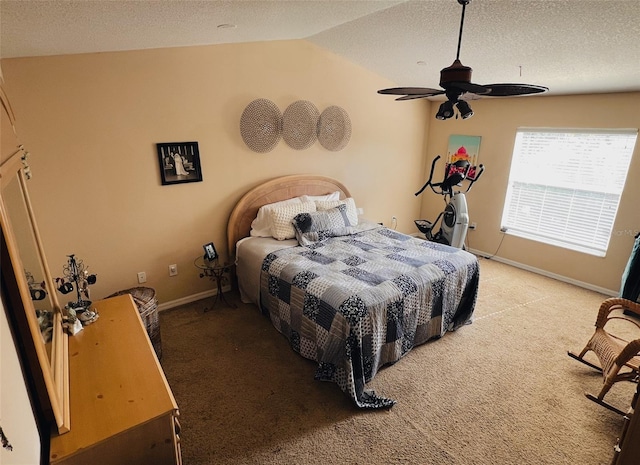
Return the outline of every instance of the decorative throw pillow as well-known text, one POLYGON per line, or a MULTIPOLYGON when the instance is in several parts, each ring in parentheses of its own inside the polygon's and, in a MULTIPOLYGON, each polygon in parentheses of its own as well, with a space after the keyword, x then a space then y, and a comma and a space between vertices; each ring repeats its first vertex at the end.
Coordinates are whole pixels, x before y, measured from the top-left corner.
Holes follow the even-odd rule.
POLYGON ((271 209, 278 208, 286 205, 303 203, 299 197, 289 199, 264 205, 259 209, 256 217, 251 224, 250 236, 255 237, 272 237, 272 228, 271 209))
POLYGON ((293 223, 296 237, 300 245, 309 245, 315 242, 323 240, 327 238, 353 234, 354 231, 348 218, 346 205, 342 204, 334 208, 328 210, 297 214, 294 218, 293 223))
POLYGON ((278 240, 282 240, 295 238, 296 234, 292 222, 294 217, 301 213, 316 212, 316 206, 314 202, 301 202, 299 203, 292 203, 279 206, 270 210, 271 220, 271 236, 278 240))
POLYGON ((346 205, 347 209, 347 216, 352 226, 356 226, 358 223, 358 215, 356 205, 354 200, 352 197, 343 200, 321 201, 316 201, 316 206, 318 211, 322 211, 330 209, 342 204, 346 205))

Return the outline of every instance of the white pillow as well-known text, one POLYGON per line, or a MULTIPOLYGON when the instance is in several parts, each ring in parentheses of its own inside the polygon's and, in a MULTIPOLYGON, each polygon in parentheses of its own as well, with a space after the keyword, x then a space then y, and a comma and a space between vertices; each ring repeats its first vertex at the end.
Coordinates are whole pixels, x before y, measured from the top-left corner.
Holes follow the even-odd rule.
POLYGON ((271 234, 275 239, 280 240, 291 239, 296 237, 295 230, 293 226, 293 220, 295 216, 301 213, 310 213, 316 211, 316 204, 313 202, 302 202, 300 203, 292 203, 279 206, 270 210, 271 220, 271 234))
POLYGON ((251 227, 250 236, 257 237, 272 237, 272 221, 270 213, 272 209, 285 205, 302 203, 299 197, 289 199, 264 205, 258 211, 257 217, 252 221, 251 227))
POLYGON ((336 191, 330 194, 313 196, 308 195, 304 195, 299 198, 304 202, 309 201, 330 201, 339 200, 340 198, 340 191, 336 191))
POLYGON ((356 226, 358 223, 358 215, 356 206, 355 202, 353 198, 349 197, 349 198, 342 200, 318 201, 315 202, 318 211, 324 211, 329 209, 334 208, 341 204, 345 204, 347 208, 346 214, 352 226, 356 226))

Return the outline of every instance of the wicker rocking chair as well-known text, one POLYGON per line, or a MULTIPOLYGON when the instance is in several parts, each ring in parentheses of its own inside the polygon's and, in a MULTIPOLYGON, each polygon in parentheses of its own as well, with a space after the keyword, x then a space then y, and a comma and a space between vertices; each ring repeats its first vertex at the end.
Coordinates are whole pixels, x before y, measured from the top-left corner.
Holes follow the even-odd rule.
POLYGON ((583 350, 577 355, 572 352, 568 352, 569 356, 585 364, 602 372, 604 380, 604 385, 597 396, 588 393, 584 394, 591 400, 621 415, 626 415, 623 411, 604 401, 604 397, 615 383, 621 381, 633 381, 637 383, 640 377, 640 321, 633 317, 640 318, 640 304, 623 298, 608 298, 601 304, 597 318, 595 332, 583 350), (630 341, 625 340, 608 332, 605 328, 606 324, 613 320, 623 320, 632 324, 638 329, 637 338, 630 341), (593 351, 600 362, 600 366, 585 360, 584 356, 589 351, 593 351))

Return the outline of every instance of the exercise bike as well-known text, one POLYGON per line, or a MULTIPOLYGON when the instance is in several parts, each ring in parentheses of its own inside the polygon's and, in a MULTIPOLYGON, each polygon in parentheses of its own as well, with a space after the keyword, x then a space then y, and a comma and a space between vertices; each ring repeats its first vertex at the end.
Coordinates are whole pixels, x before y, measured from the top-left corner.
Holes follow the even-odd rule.
POLYGON ((467 233, 469 220, 468 209, 465 195, 479 178, 484 170, 484 166, 480 164, 477 169, 466 160, 462 159, 446 165, 445 170, 445 176, 442 182, 434 183, 432 181, 436 163, 441 158, 439 154, 432 162, 429 179, 425 184, 415 195, 419 195, 429 186, 435 194, 443 195, 447 203, 444 211, 440 213, 434 222, 422 219, 414 221, 417 227, 425 236, 428 240, 452 246, 458 248, 463 248, 467 233), (465 191, 454 192, 454 186, 460 186, 463 180, 470 180, 469 185, 465 191), (441 223, 440 229, 435 233, 433 232, 440 219, 441 223))

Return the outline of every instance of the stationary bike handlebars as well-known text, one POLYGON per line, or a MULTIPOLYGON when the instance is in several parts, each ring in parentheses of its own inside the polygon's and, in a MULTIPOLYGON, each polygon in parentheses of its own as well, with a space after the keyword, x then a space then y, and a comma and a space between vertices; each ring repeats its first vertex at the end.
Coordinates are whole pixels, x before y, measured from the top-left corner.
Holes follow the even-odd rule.
POLYGON ((432 181, 436 163, 441 157, 439 154, 432 162, 429 179, 418 192, 415 193, 415 197, 419 195, 429 186, 434 193, 446 196, 453 196, 453 186, 459 186, 464 179, 470 180, 470 183, 464 193, 468 192, 472 186, 480 177, 484 170, 484 166, 480 164, 475 172, 473 177, 469 177, 469 172, 472 167, 467 160, 459 160, 451 164, 447 164, 444 178, 442 182, 434 183, 432 181), (436 190, 437 187, 440 191, 436 190))

